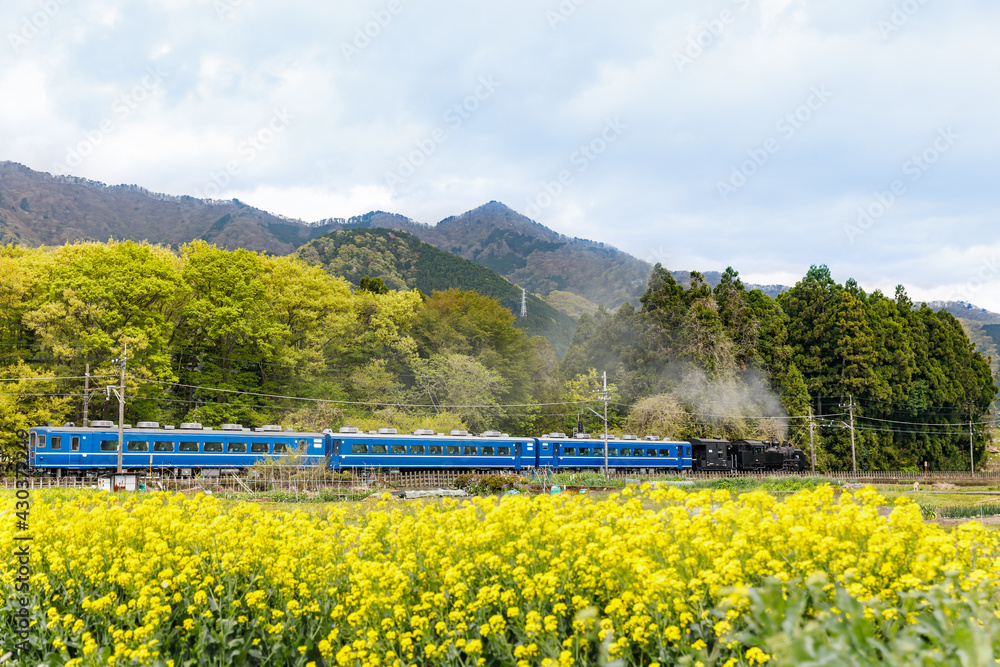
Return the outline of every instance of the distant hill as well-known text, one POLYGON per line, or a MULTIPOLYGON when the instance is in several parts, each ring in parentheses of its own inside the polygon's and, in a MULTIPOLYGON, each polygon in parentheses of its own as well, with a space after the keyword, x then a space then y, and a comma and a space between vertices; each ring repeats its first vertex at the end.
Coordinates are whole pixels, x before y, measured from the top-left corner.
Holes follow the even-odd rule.
MULTIPOLYGON (((387 287, 398 290, 416 288, 429 295, 434 291, 452 288, 476 291, 495 300, 519 316, 523 289, 486 267, 441 250, 420 240, 410 233, 395 229, 356 227, 330 233, 307 243, 296 251, 297 255, 311 264, 323 266, 328 273, 345 277, 356 286, 363 276, 380 277, 387 287)), ((532 335, 539 335, 548 339, 560 359, 568 348, 576 327, 575 321, 530 292, 527 296, 527 317, 516 317, 515 325, 532 335)))
MULTIPOLYGON (((744 283, 748 291, 759 289, 764 294, 772 298, 776 298, 779 294, 789 289, 789 286, 779 285, 764 285, 744 283)), ((719 284, 722 276, 722 272, 716 271, 706 271, 700 273, 707 284, 714 288, 719 284)), ((687 287, 690 283, 690 271, 684 270, 673 270, 671 273, 675 280, 681 285, 687 287)))
POLYGON ((577 320, 584 314, 593 315, 599 310, 599 306, 588 300, 570 292, 554 290, 542 297, 549 305, 577 320))
POLYGON ((964 301, 933 301, 926 304, 935 311, 942 309, 946 310, 957 318, 974 322, 978 322, 986 324, 1000 324, 1000 314, 989 311, 964 301))
POLYGON ((554 290, 569 292, 612 309, 626 301, 636 304, 644 292, 651 267, 647 263, 611 246, 578 238, 565 237, 495 201, 460 215, 447 218, 432 226, 415 222, 402 216, 376 212, 348 220, 345 227, 385 227, 406 231, 441 249, 485 266, 534 293, 547 294, 554 290))
POLYGON ((84 240, 104 242, 110 239, 146 241, 174 247, 200 238, 226 249, 242 248, 280 255, 289 254, 302 244, 340 226, 335 222, 313 225, 277 216, 234 200, 204 200, 185 196, 177 197, 153 193, 135 185, 111 186, 81 178, 57 176, 35 171, 14 162, 0 162, 0 244, 16 243, 29 246, 56 245, 84 240))

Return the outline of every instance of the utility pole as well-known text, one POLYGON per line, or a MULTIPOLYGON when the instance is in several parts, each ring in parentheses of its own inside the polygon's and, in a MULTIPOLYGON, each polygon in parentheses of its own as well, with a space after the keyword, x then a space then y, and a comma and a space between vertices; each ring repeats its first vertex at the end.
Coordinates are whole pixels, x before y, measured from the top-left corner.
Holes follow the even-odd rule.
POLYGON ((811 472, 815 474, 816 458, 814 446, 814 426, 812 409, 810 405, 809 412, 809 436, 810 442, 811 464, 811 472))
POLYGON ((606 370, 603 373, 603 389, 600 397, 604 404, 604 474, 608 475, 609 471, 608 452, 608 439, 607 416, 607 407, 610 396, 607 389, 606 374, 606 370))
POLYGON ((89 368, 89 363, 87 363, 85 369, 85 386, 83 410, 83 421, 82 426, 86 429, 88 422, 89 391, 89 381, 90 377, 89 368))
POLYGON ((125 389, 125 377, 127 354, 127 343, 123 345, 123 355, 120 361, 120 366, 121 370, 119 391, 117 393, 119 400, 118 441, 117 473, 122 473, 124 442, 124 435, 123 431, 124 425, 125 389))
POLYGON ((522 292, 521 309, 520 316, 526 318, 527 314, 526 289, 522 287, 522 292))
POLYGON ((973 426, 972 421, 970 416, 969 427, 970 456, 970 466, 971 472, 974 476, 975 469, 974 471, 973 448, 973 426))
POLYGON ((854 425, 853 404, 853 397, 849 393, 849 402, 848 407, 850 418, 851 449, 852 451, 852 471, 855 476, 857 472, 856 458, 854 425))

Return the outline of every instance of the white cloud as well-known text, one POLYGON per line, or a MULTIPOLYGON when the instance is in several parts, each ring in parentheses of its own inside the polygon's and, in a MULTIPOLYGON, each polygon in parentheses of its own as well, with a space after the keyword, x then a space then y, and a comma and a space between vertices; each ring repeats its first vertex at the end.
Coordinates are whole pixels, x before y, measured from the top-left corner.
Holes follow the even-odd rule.
MULTIPOLYGON (((102 121, 153 65, 168 72, 157 93, 122 119, 74 173, 106 182, 130 182, 176 194, 199 194, 235 161, 238 169, 218 191, 280 214, 308 219, 351 216, 377 207, 431 223, 496 198, 523 212, 565 170, 573 180, 533 216, 560 232, 610 243, 645 259, 663 258, 673 268, 716 270, 732 265, 751 282, 795 282, 811 264, 827 263, 839 281, 852 277, 872 289, 904 284, 916 294, 943 294, 967 285, 992 251, 996 199, 992 163, 1000 141, 997 93, 989 87, 999 54, 1000 6, 981 0, 927 2, 888 34, 879 25, 893 16, 893 1, 739 0, 582 4, 553 24, 547 14, 561 3, 520 0, 494 5, 400 0, 400 10, 386 19, 387 2, 335 3, 218 0, 167 0, 150 3, 104 0, 66 3, 23 43, 0 56, 0 86, 7 92, 0 113, 0 157, 50 171, 102 121), (853 244, 843 231, 878 192, 905 175, 904 165, 949 125, 961 139, 853 244), (725 202, 716 185, 773 137, 781 144, 725 202), (788 137, 776 125, 802 107, 814 86, 827 86, 834 96, 788 137), (437 130, 446 135, 402 183, 389 187, 385 177, 437 130), (574 159, 617 116, 629 127, 583 170, 574 159), (502 84, 454 126, 444 114, 471 95, 484 75, 502 84), (292 116, 280 133, 252 152, 244 143, 267 127, 277 109, 292 116), (675 57, 691 40, 701 40, 701 51, 680 71, 675 57), (710 32, 725 10, 732 13, 720 35, 710 32), (345 58, 345 43, 358 51, 345 58)), ((38 3, 22 0, 0 5, 0 26, 17 35, 38 10, 38 3)), ((988 303, 999 276, 967 300, 988 303)))

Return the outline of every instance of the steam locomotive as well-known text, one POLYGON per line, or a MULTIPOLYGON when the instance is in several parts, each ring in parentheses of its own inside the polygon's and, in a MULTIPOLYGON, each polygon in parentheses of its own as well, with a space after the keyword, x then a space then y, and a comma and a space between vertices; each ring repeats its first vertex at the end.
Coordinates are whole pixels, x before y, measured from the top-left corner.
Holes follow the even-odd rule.
POLYGON ((787 445, 744 439, 731 442, 726 440, 712 439, 694 439, 690 441, 693 450, 692 465, 694 471, 776 471, 803 472, 807 466, 807 460, 803 450, 787 445))

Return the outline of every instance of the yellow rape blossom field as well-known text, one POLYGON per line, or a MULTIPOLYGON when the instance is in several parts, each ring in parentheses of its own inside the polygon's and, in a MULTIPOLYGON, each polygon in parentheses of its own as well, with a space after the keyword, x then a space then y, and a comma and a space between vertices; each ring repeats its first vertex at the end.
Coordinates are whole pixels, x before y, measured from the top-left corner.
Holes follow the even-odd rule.
MULTIPOLYGON (((266 510, 253 503, 229 503, 201 495, 76 493, 71 495, 33 491, 27 639, 13 631, 0 632, 0 654, 16 664, 121 665, 357 665, 501 665, 561 667, 572 665, 837 665, 992 664, 998 633, 997 606, 1000 535, 972 521, 949 531, 923 521, 918 505, 902 497, 885 517, 877 509, 887 502, 872 489, 842 494, 827 485, 779 500, 766 493, 629 487, 608 498, 569 495, 509 496, 408 505, 386 497, 363 512, 345 504, 330 504, 315 512, 266 510)), ((18 560, 6 556, 0 569, 0 600, 8 628, 18 628, 18 560)), ((14 494, 0 499, 0 550, 9 555, 17 550, 14 494)))

